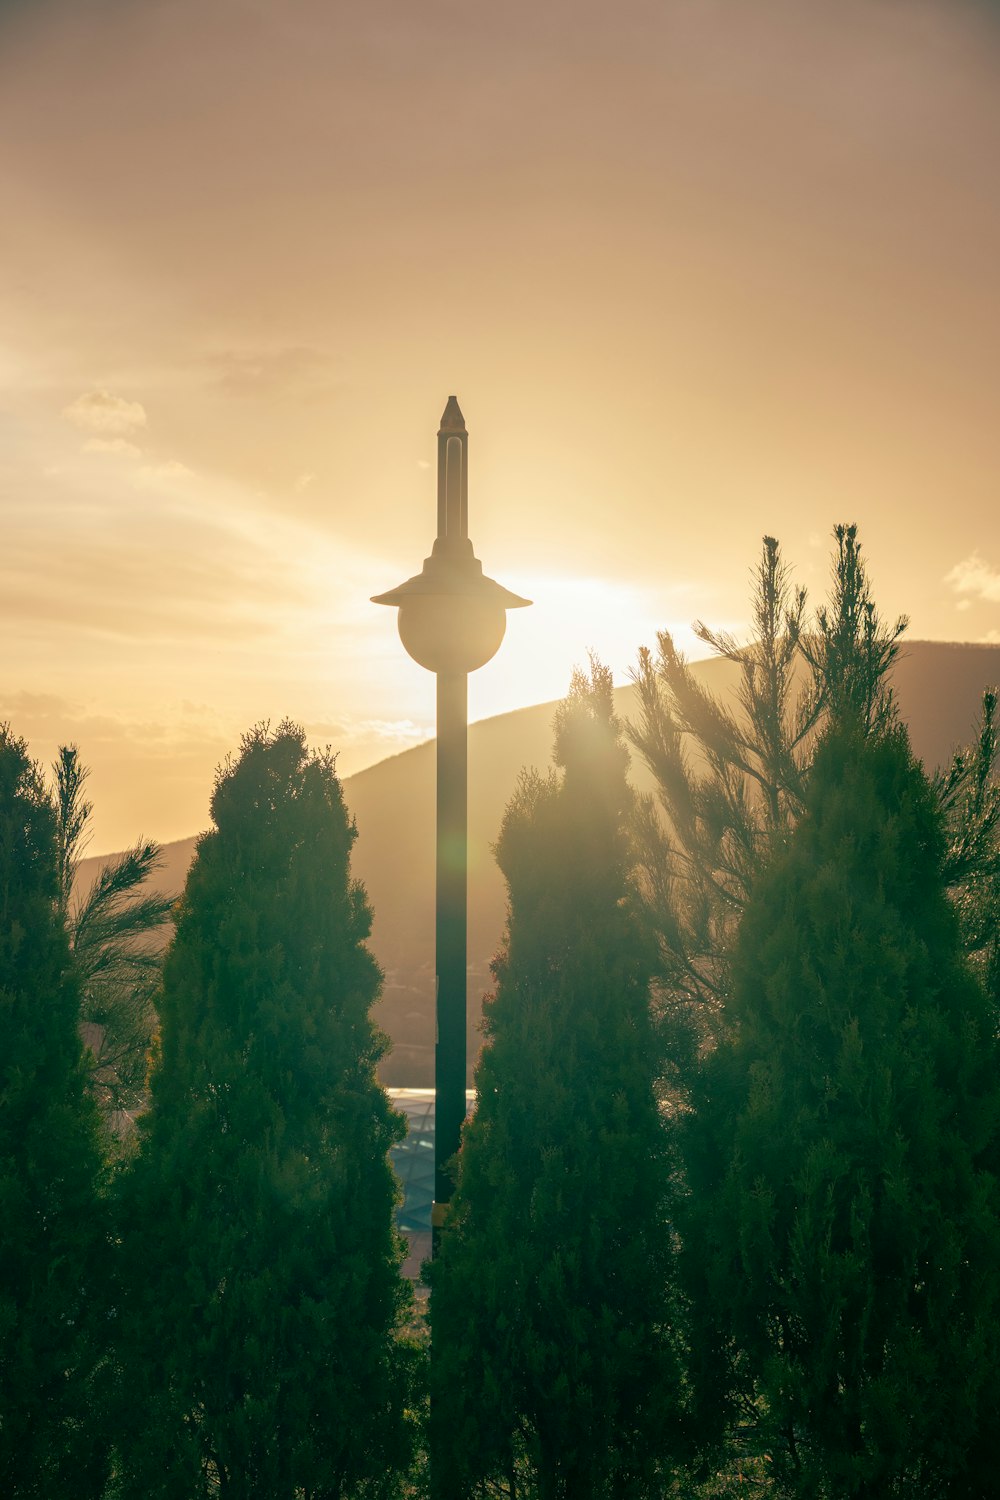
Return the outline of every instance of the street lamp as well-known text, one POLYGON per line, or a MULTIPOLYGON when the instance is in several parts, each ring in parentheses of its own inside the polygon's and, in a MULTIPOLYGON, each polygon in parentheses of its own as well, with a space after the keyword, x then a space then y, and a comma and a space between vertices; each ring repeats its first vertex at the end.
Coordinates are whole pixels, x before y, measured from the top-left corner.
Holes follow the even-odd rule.
POLYGON ((437 677, 437 805, 435 1127, 435 1187, 431 1226, 435 1254, 453 1187, 447 1164, 458 1150, 466 1109, 467 860, 467 676, 495 656, 505 633, 507 609, 523 607, 531 603, 484 575, 468 535, 468 432, 455 395, 449 397, 438 435, 438 474, 437 537, 420 573, 393 590, 373 597, 373 603, 398 606, 398 635, 410 656, 437 677))

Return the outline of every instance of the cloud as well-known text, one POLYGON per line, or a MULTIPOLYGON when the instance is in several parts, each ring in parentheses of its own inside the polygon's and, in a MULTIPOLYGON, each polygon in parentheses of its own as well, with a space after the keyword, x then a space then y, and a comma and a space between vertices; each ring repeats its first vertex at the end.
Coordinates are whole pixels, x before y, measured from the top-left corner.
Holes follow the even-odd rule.
POLYGON ((139 487, 154 487, 179 481, 184 482, 194 479, 194 473, 189 467, 177 460, 170 460, 160 463, 141 466, 136 473, 135 482, 139 487))
POLYGON ((55 694, 26 691, 0 693, 0 717, 14 724, 20 734, 34 735, 54 722, 61 722, 79 711, 78 706, 61 696, 55 694))
POLYGON ((187 836, 208 823, 208 796, 215 768, 239 741, 241 718, 207 711, 196 719, 180 716, 168 698, 145 716, 137 704, 120 711, 112 703, 96 701, 88 691, 85 700, 28 692, 6 691, 0 684, 0 720, 9 719, 16 734, 26 737, 31 754, 47 776, 59 745, 76 743, 91 774, 86 790, 95 807, 88 853, 124 848, 146 833, 163 841, 187 836), (154 807, 150 806, 149 787, 158 788, 154 807))
POLYGON ((306 472, 298 475, 293 486, 294 493, 302 493, 310 487, 315 480, 316 475, 310 472, 306 472))
POLYGON ((111 393, 105 389, 83 393, 63 409, 62 416, 81 431, 112 435, 132 434, 136 429, 146 428, 147 414, 141 403, 127 400, 111 393))
POLYGON ((981 642, 985 644, 1000 644, 1000 629, 995 628, 990 630, 981 638, 981 642))
POLYGON ((957 593, 964 596, 971 596, 983 602, 1000 603, 1000 571, 993 568, 980 557, 978 553, 974 553, 954 566, 943 580, 957 593))
POLYGON ((329 381, 331 361, 322 351, 305 346, 290 346, 274 350, 226 350, 210 355, 205 363, 217 371, 216 386, 229 394, 245 397, 265 396, 271 398, 303 394, 318 388, 324 388, 329 381))
POLYGON ((384 741, 388 744, 403 744, 407 746, 427 739, 432 732, 426 725, 407 718, 399 720, 350 718, 334 720, 307 721, 304 727, 311 742, 327 741, 350 745, 358 741, 384 741))
MULTIPOLYGON (((149 653, 159 652, 158 663, 173 681, 170 657, 181 648, 185 694, 190 697, 195 684, 188 647, 193 641, 210 647, 197 657, 218 672, 219 650, 228 653, 228 686, 251 672, 263 698, 263 655, 272 663, 275 690, 288 689, 289 654, 303 682, 328 669, 330 632, 349 631, 352 644, 343 668, 363 676, 371 670, 363 648, 378 635, 369 598, 393 572, 380 555, 360 551, 341 535, 269 510, 252 492, 191 470, 176 460, 101 459, 87 453, 42 481, 27 475, 12 487, 4 512, 4 545, 0 550, 0 628, 19 644, 9 664, 0 662, 0 686, 62 689, 75 673, 62 670, 69 650, 75 663, 107 663, 117 650, 116 675, 144 656, 135 687, 142 690, 154 677, 149 653)), ((381 704, 373 711, 389 720, 410 711, 386 713, 381 704)), ((210 696, 216 689, 198 679, 198 691, 210 696)))
POLYGON ((82 446, 82 451, 100 453, 117 453, 133 457, 141 456, 141 449, 134 444, 121 437, 113 438, 89 438, 82 446))

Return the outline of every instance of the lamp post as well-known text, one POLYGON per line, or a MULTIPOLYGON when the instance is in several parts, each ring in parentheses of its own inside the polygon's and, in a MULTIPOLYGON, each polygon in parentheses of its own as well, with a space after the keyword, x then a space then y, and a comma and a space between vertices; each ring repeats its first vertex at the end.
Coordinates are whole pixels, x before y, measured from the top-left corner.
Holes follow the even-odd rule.
POLYGON ((398 606, 398 631, 404 647, 414 660, 437 675, 437 777, 435 1135, 435 1188, 432 1215, 432 1253, 436 1253, 453 1186, 447 1165, 459 1148, 466 1107, 467 870, 467 677, 495 656, 506 630, 506 610, 531 603, 484 575, 468 535, 468 432, 455 395, 449 397, 438 433, 437 537, 420 573, 393 590, 373 597, 373 603, 398 606))

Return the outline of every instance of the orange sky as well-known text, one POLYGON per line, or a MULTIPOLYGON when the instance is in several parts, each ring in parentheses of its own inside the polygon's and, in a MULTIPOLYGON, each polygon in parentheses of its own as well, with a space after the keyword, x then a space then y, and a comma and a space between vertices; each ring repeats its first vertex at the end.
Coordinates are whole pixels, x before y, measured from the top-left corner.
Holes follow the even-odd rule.
POLYGON ((914 636, 1000 639, 1000 21, 993 7, 946 0, 621 0, 617 3, 281 0, 0 0, 0 709, 43 759, 72 737, 93 769, 96 853, 147 834, 169 840, 204 827, 213 768, 253 720, 291 715, 339 751, 344 775, 431 732, 434 682, 403 655, 389 613, 367 601, 418 569, 434 532, 434 435, 447 394, 457 392, 471 430, 470 532, 488 572, 538 602, 513 616, 502 654, 470 683, 475 716, 558 695, 591 646, 623 677, 639 643, 698 618, 739 628, 761 533, 774 532, 814 595, 823 589, 833 522, 859 521, 884 613, 909 612, 914 636))

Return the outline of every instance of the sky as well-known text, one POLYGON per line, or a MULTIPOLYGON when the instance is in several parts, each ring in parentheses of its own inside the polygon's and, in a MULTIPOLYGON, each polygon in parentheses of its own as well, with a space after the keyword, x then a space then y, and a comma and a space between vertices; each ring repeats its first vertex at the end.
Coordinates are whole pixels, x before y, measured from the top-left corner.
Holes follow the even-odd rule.
POLYGON ((470 534, 487 573, 535 603, 512 614, 499 656, 469 680, 473 719, 560 696, 591 649, 624 681, 639 646, 667 627, 690 649, 692 620, 741 630, 761 536, 772 533, 817 603, 826 589, 833 524, 858 521, 882 613, 908 613, 913 637, 1000 641, 1000 11, 963 0, 503 0, 210 0, 0 0, 0 712, 44 764, 69 740, 90 766, 95 854, 147 836, 174 840, 206 827, 214 769, 254 722, 292 717, 350 773, 433 734, 434 680, 404 655, 390 611, 368 601, 418 570, 435 534, 435 432, 448 395, 457 394, 470 430, 470 534))

